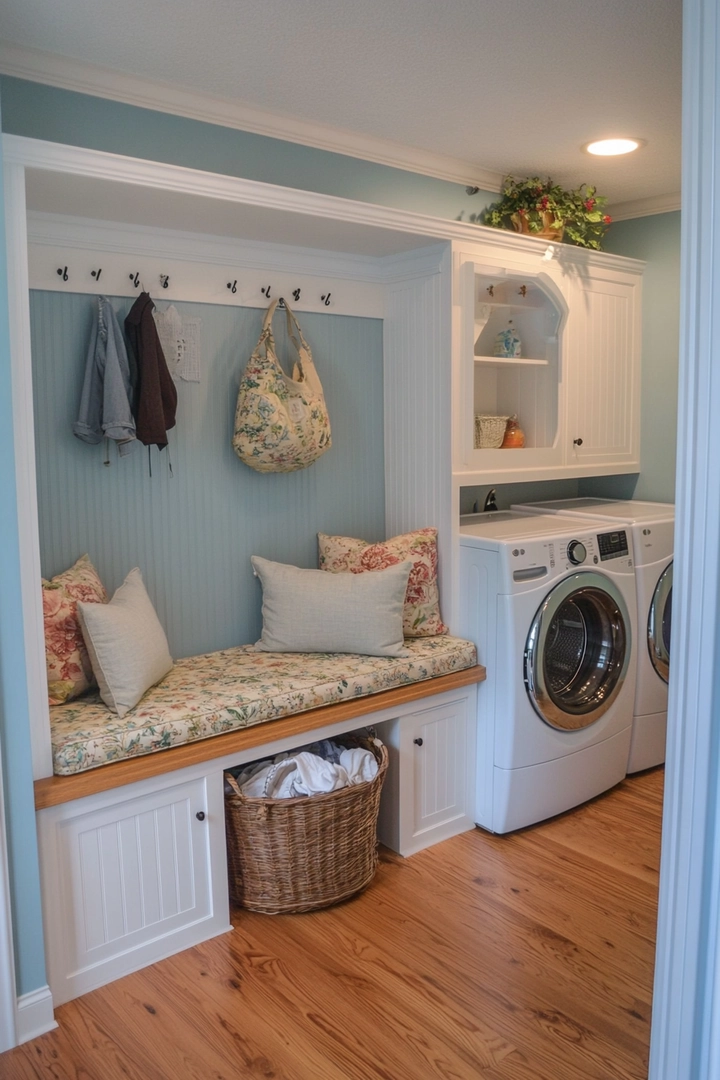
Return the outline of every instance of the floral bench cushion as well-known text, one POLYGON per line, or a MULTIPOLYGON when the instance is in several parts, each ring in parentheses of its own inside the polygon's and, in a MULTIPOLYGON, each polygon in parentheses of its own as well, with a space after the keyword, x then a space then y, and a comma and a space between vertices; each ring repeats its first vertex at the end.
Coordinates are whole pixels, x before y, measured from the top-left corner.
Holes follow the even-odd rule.
POLYGON ((51 732, 54 774, 67 775, 87 770, 124 758, 142 755, 348 699, 363 696, 467 668, 477 664, 476 647, 466 640, 445 636, 406 640, 408 656, 399 658, 348 654, 260 652, 248 645, 178 660, 167 676, 145 694, 136 707, 121 719, 104 705, 96 692, 51 709, 51 732))

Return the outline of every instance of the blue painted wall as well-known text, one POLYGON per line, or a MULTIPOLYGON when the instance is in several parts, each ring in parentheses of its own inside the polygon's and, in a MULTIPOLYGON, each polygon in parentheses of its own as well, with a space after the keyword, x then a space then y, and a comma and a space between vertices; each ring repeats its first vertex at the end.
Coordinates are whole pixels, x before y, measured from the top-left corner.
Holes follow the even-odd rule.
MULTIPOLYGON (((0 643, 0 736, 2 748, 4 786, 17 990, 20 995, 45 985, 45 975, 29 725, 27 692, 24 677, 25 659, 22 628, 23 616, 20 587, 17 506, 14 459, 10 356, 7 293, 7 272, 4 215, 0 215, 0 463, 0 643)), ((0 206, 3 202, 3 177, 0 169, 0 206)))
MULTIPOLYGON (((177 426, 169 433, 173 475, 169 475, 167 451, 152 450, 152 477, 145 447, 120 460, 111 445, 110 467, 104 466, 104 445, 90 446, 73 437, 72 425, 77 416, 95 299, 86 295, 32 291, 31 297, 34 397, 42 572, 47 577, 62 571, 87 551, 111 593, 133 566, 139 566, 176 658, 256 640, 261 630, 260 590, 249 565, 251 554, 307 567, 317 566, 316 531, 356 535, 372 540, 384 538, 383 379, 382 321, 308 312, 300 321, 323 385, 333 428, 333 446, 308 469, 289 474, 259 474, 237 459, 231 445, 238 382, 262 328, 263 310, 177 302, 179 313, 202 318, 202 382, 178 382, 177 426)), ((280 357, 295 356, 287 347, 284 315, 276 312, 274 329, 280 357)), ((121 324, 133 298, 111 299, 121 324)))

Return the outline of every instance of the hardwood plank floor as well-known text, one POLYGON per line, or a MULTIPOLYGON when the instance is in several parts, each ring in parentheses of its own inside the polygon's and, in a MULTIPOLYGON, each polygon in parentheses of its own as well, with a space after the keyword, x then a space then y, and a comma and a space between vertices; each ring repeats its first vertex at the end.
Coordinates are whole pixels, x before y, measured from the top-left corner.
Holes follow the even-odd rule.
POLYGON ((294 916, 264 916, 234 911, 235 930, 58 1008, 59 1029, 0 1056, 1 1080, 234 1080, 245 1077, 284 1080, 641 1080, 647 1076, 661 823, 662 769, 635 776, 574 812, 509 836, 495 837, 476 829, 405 860, 384 850, 376 879, 365 895, 326 911, 294 916))

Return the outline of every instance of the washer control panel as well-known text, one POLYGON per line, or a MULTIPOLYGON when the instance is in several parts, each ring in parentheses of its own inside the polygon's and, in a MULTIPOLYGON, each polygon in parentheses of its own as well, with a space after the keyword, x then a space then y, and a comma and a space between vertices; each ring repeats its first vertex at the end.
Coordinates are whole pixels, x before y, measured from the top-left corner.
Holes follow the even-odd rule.
POLYGON ((629 555, 627 533, 624 529, 611 532, 598 534, 598 545, 601 561, 625 557, 629 555))

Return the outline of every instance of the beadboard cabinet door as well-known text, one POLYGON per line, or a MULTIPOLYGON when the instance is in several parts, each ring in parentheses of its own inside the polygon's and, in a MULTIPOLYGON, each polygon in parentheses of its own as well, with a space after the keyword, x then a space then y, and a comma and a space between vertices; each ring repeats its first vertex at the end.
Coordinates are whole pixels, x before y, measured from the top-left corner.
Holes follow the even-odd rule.
POLYGON ((378 726, 379 737, 388 745, 389 765, 381 802, 379 836, 382 843, 406 857, 449 837, 474 828, 474 782, 476 711, 476 687, 472 686, 467 694, 457 695, 434 707, 407 715, 378 726))
POLYGON ((69 803, 38 813, 48 976, 55 1006, 229 928, 222 791, 222 775, 218 774, 177 782, 138 796, 136 785, 69 803))
POLYGON ((589 259, 582 272, 570 276, 569 306, 570 312, 567 328, 567 415, 565 451, 566 460, 589 473, 622 471, 628 467, 639 467, 640 363, 641 342, 640 279, 604 265, 595 266, 589 259))

